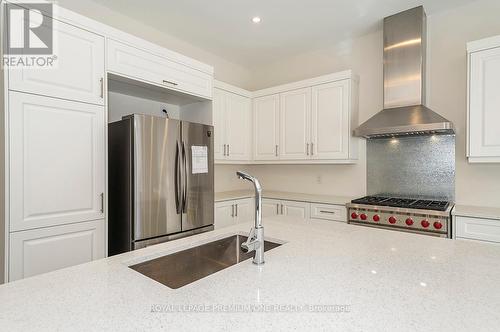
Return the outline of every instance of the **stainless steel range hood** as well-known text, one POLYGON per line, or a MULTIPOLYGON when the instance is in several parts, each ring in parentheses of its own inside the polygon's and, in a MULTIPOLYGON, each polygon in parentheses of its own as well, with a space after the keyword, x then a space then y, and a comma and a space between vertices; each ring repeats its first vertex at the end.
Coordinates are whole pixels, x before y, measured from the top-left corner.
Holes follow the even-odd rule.
POLYGON ((378 113, 354 130, 354 135, 367 138, 415 135, 442 134, 454 134, 454 127, 451 122, 424 106, 425 100, 426 31, 426 16, 423 6, 415 8, 384 18, 384 109, 378 113))

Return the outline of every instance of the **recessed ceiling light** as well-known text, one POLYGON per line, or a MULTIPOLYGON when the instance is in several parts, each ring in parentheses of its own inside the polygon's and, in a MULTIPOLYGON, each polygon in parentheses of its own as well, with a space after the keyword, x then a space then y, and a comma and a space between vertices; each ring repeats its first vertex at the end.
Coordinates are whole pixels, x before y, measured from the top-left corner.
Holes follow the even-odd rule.
POLYGON ((261 22, 261 18, 257 16, 256 16, 252 18, 252 22, 257 24, 261 22))

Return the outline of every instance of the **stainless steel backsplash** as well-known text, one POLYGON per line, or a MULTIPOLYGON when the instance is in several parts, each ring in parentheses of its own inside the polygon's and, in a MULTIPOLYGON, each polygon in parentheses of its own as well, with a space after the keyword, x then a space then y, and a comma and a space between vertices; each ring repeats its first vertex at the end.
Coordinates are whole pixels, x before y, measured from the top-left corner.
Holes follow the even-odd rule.
POLYGON ((454 202, 455 194, 455 135, 437 135, 435 136, 421 136, 390 139, 371 139, 367 141, 367 190, 369 195, 385 194, 395 196, 416 198, 420 197, 450 200, 454 202))

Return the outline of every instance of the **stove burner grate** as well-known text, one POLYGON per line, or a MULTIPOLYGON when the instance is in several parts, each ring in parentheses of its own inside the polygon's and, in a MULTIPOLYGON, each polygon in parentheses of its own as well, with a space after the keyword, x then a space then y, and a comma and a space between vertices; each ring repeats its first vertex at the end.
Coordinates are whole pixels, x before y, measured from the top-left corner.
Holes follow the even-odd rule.
POLYGON ((355 204, 361 204, 374 205, 395 207, 417 209, 435 210, 440 211, 445 211, 448 207, 450 203, 446 201, 428 200, 415 199, 403 198, 392 197, 376 196, 367 196, 350 201, 355 204))

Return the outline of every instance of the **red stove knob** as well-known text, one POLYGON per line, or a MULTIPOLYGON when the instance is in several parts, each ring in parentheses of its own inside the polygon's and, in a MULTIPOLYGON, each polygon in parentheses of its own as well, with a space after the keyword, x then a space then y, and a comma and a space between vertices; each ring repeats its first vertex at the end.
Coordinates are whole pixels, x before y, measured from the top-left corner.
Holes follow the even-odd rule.
POLYGON ((373 221, 377 222, 380 221, 380 216, 378 215, 374 215, 373 217, 373 221))
POLYGON ((367 219, 367 215, 363 213, 363 214, 360 215, 361 220, 366 220, 367 219))
POLYGON ((440 229, 444 226, 443 225, 441 222, 437 221, 436 222, 435 221, 433 225, 434 227, 434 228, 439 230, 440 229))
POLYGON ((358 218, 358 214, 354 212, 351 213, 351 218, 353 219, 357 219, 358 218))
POLYGON ((411 218, 407 218, 405 222, 407 224, 405 225, 412 226, 414 222, 411 218))
POLYGON ((424 220, 421 221, 421 223, 422 227, 426 228, 429 227, 430 224, 429 221, 424 219, 424 220))
POLYGON ((396 218, 392 216, 389 218, 389 222, 392 224, 395 224, 397 220, 396 219, 396 218))

